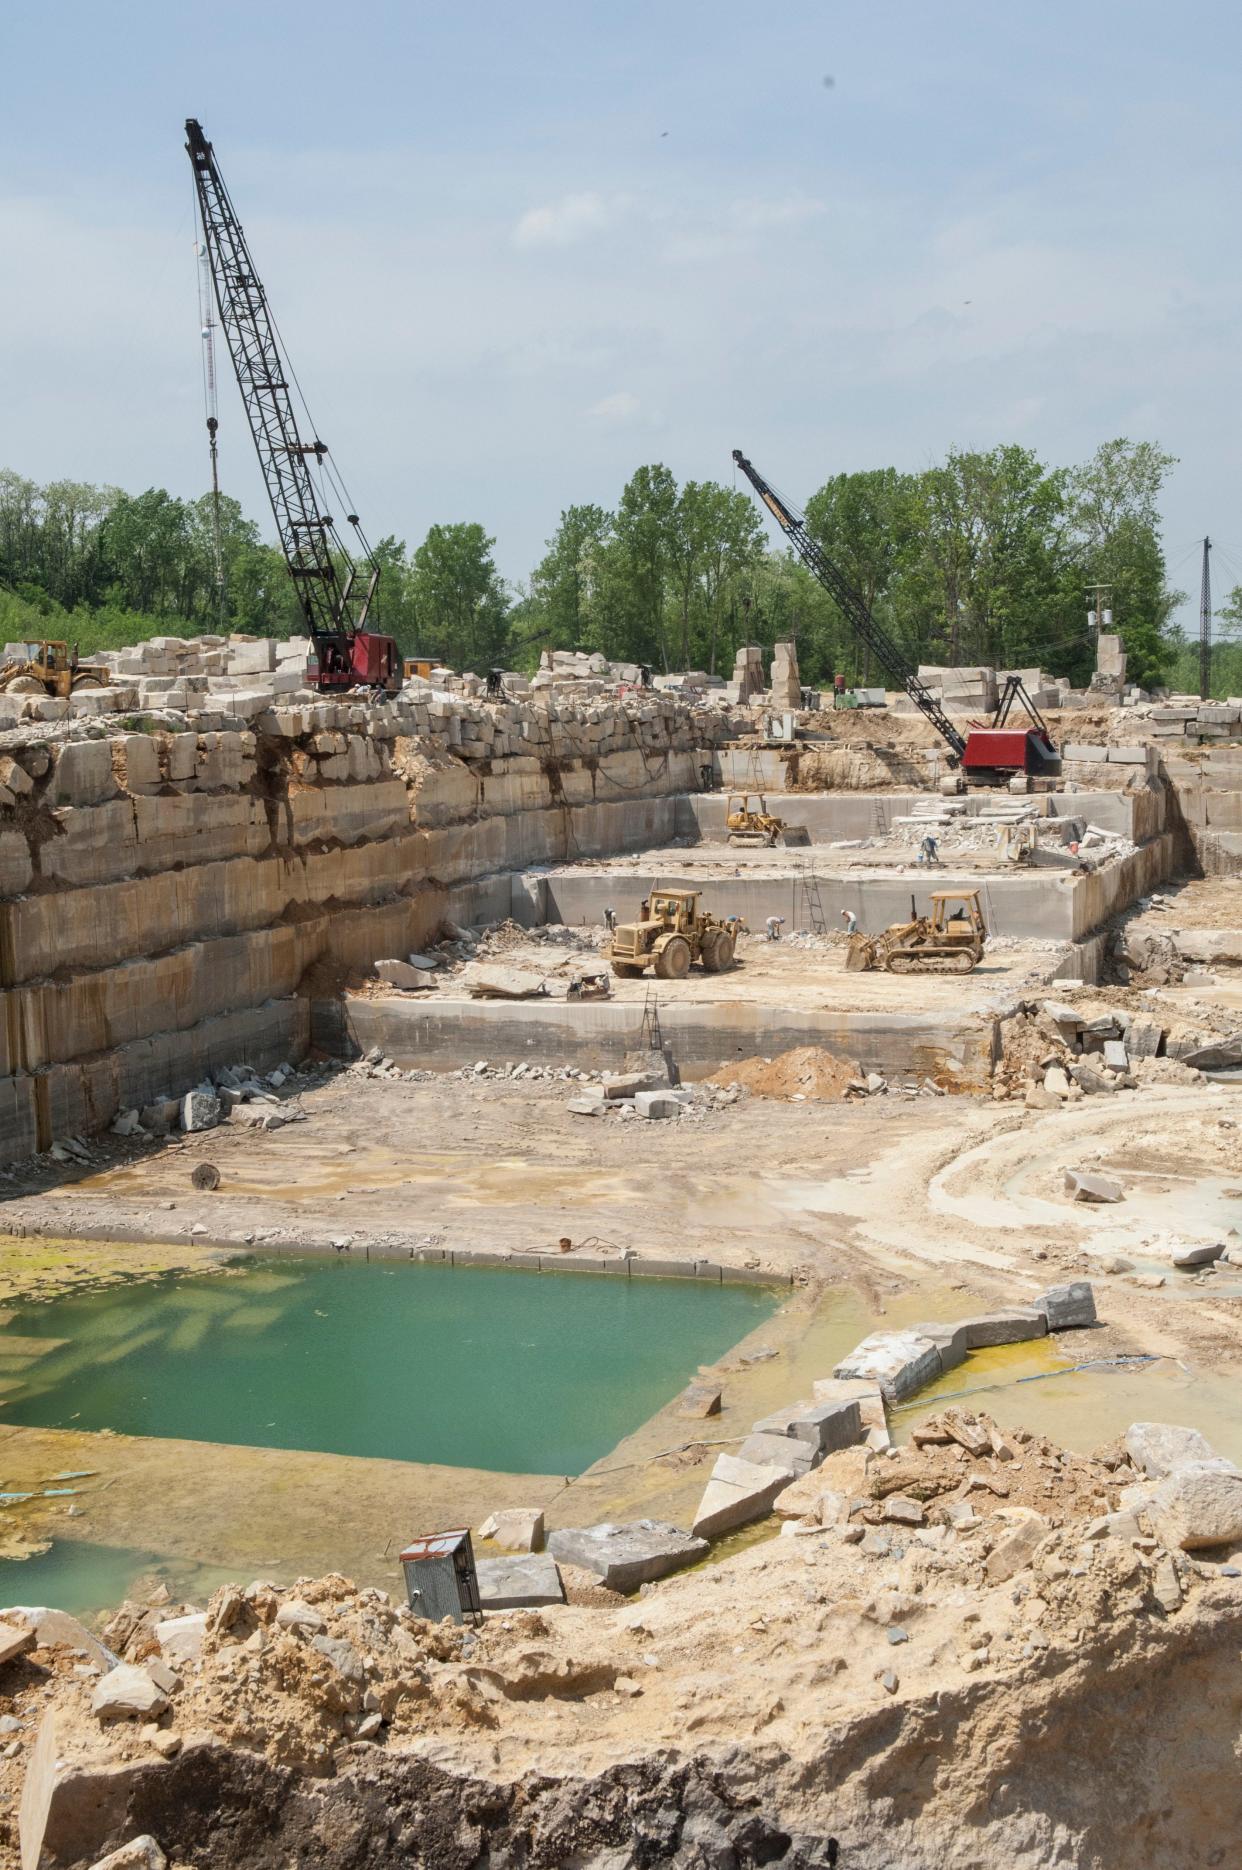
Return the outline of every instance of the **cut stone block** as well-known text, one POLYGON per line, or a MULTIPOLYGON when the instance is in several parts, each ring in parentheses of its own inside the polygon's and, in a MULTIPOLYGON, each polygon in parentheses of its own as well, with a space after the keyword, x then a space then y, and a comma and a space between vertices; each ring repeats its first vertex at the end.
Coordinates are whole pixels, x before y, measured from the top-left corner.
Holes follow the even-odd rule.
POLYGON ((946 1323, 933 1321, 919 1323, 910 1327, 913 1332, 935 1344, 940 1354, 942 1368, 946 1373, 964 1363, 968 1351, 966 1322, 961 1321, 946 1323))
POLYGON ((782 1467, 787 1474, 795 1476, 809 1472, 816 1464, 817 1448, 808 1443, 783 1434, 753 1433, 743 1441, 739 1450, 739 1458, 756 1466, 782 1467))
POLYGON ((683 1107, 682 1100, 672 1095, 667 1091, 654 1090, 637 1092, 634 1097, 634 1106, 639 1116, 649 1120, 667 1119, 679 1116, 683 1107))
POLYGON ((482 1539, 489 1539, 511 1551, 529 1553, 539 1552, 544 1542, 544 1517, 541 1509, 505 1508, 492 1515, 478 1528, 477 1536, 482 1539))
POLYGON ((974 1350, 1024 1341, 1045 1335, 1048 1329, 1048 1319, 1044 1313, 1032 1307, 1017 1307, 964 1320, 967 1350, 974 1350))
POLYGON ((625 1074, 603 1080, 602 1087, 604 1097, 610 1100, 633 1098, 637 1092, 659 1089, 659 1082, 654 1073, 638 1072, 625 1074))
POLYGON ((193 1089, 184 1096, 181 1106, 181 1128, 187 1132, 200 1132, 216 1127, 220 1119, 220 1103, 214 1093, 193 1089))
POLYGON ((722 1390, 716 1383, 690 1384, 677 1400, 676 1409, 678 1415, 686 1417, 705 1418, 721 1412, 722 1390))
POLYGON ((813 1403, 796 1405, 791 1409, 775 1412, 752 1425, 754 1434, 792 1437, 806 1443, 821 1453, 853 1445, 861 1439, 862 1425, 857 1398, 846 1397, 839 1399, 818 1399, 813 1403))
POLYGON ((496 1611, 544 1606, 566 1602, 558 1564, 548 1552, 533 1552, 511 1557, 476 1560, 480 1602, 483 1609, 496 1611))
POLYGON ((771 1509, 775 1498, 789 1485, 790 1475, 784 1467, 757 1465, 735 1456, 725 1454, 718 1457, 696 1512, 693 1527, 695 1534, 704 1538, 712 1537, 765 1516, 771 1509))
POLYGON ((1106 1039, 1103 1048, 1103 1055, 1106 1066, 1115 1071, 1126 1072, 1129 1068, 1129 1058, 1126 1043, 1119 1039, 1106 1039))
POLYGON ((1108 1177, 1097 1173, 1067 1168, 1064 1172, 1065 1187, 1074 1200, 1097 1203, 1114 1203, 1123 1200, 1123 1190, 1120 1184, 1108 1177))
POLYGON ((380 980, 407 991, 415 991, 430 988, 431 982, 428 973, 424 970, 399 959, 386 959, 375 962, 375 973, 380 980))
POLYGON ((876 1333, 862 1341, 834 1370, 835 1377, 868 1379, 878 1384, 886 1400, 899 1401, 940 1376, 943 1369, 938 1348, 934 1343, 912 1332, 895 1332, 876 1333))
POLYGON ((1072 1281, 1046 1289, 1033 1301, 1034 1309, 1044 1314, 1049 1332, 1090 1326, 1098 1322, 1092 1286, 1089 1281, 1072 1281))
MULTIPOLYGON (((644 1520, 621 1524, 604 1523, 586 1528, 564 1528, 553 1531, 548 1538, 548 1552, 558 1561, 593 1573, 606 1587, 621 1592, 631 1591, 701 1558, 708 1550, 705 1540, 666 1523, 644 1520)), ((789 1477, 782 1472, 779 1477, 783 1484, 789 1477)))

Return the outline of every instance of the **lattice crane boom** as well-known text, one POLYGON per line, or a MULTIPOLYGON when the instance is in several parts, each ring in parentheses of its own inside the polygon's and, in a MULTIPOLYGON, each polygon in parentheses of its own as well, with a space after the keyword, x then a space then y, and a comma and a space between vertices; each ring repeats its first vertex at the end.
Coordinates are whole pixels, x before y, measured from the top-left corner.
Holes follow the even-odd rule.
MULTIPOLYGON (((338 532, 332 515, 322 513, 310 462, 322 464, 329 451, 320 439, 303 440, 295 415, 289 370, 265 293, 212 149, 196 119, 186 120, 187 149, 192 165, 206 255, 222 332, 227 343, 272 510, 281 547, 315 653, 317 687, 331 689, 367 685, 400 687, 400 666, 395 642, 365 629, 379 582, 379 567, 368 551, 364 568, 356 565, 338 532)), ((356 514, 348 522, 358 530, 356 514)))
POLYGON ((876 661, 928 719, 950 749, 951 764, 958 765, 966 751, 966 740, 910 665, 896 643, 876 620, 863 599, 810 533, 804 515, 787 500, 778 494, 740 450, 734 449, 732 458, 770 511, 804 564, 834 599, 861 642, 869 648, 876 661))

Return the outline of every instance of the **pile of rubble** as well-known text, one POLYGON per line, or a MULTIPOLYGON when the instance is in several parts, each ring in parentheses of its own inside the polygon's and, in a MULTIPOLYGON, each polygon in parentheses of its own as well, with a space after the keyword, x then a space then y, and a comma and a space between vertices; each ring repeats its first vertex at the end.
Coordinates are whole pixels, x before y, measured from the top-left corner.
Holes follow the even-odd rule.
MULTIPOLYGON (((1222 1033, 1165 1017, 1154 1003, 1142 1010, 1102 1002, 1088 990, 1083 1005, 1063 1000, 1024 1001, 999 1021, 1000 1054, 993 1073, 993 1096, 1000 1099, 1022 1099, 1031 1109, 1052 1110, 1084 1096, 1133 1089, 1152 1084, 1197 1084, 1205 1081, 1205 1073, 1242 1064, 1242 1033, 1222 1033)), ((1073 984, 1058 983, 1064 991, 1073 984)))
MULTIPOLYGON (((651 1523, 554 1531, 568 1562, 639 1595, 492 1614, 477 1628, 430 1622, 341 1576, 224 1586, 205 1603, 126 1602, 97 1637, 59 1611, 0 1612, 1 1788, 9 1815, 1 1844, 27 1861, 159 1870, 170 1859, 218 1870, 312 1860, 329 1870, 357 1864, 523 1862, 539 1870, 570 1861, 831 1864, 835 1839, 860 1861, 967 1863, 950 1846, 963 1821, 962 1772, 980 1802, 970 1859, 1036 1869, 1067 1844, 1076 1862, 1096 1861, 1098 1836, 1149 1830, 1172 1814, 1200 1842, 1233 1820, 1227 1776, 1202 1833, 1203 1776, 1175 1758, 1162 1779, 1144 1749, 1113 1754, 1105 1794, 1085 1784, 1068 1818, 1040 1774, 1065 1768, 1031 1737, 1071 1725, 1089 1747, 1114 1734, 1119 1696, 1146 1728, 1165 1710, 1184 1722, 1172 1677, 1189 1667, 1200 1694, 1230 1705, 1238 1639, 1242 1476, 1191 1429, 1136 1422, 1119 1443, 1084 1457, 978 1414, 946 1409, 900 1449, 831 1451, 816 1471, 785 1483, 775 1505, 785 1534, 718 1564, 663 1578, 659 1546, 691 1563, 703 1541, 651 1523), (926 1721, 952 1725, 954 1747, 929 1747, 926 1721), (875 1773, 901 1801, 875 1799, 875 1773)), ((1173 1743, 1156 1725, 1157 1757, 1173 1743)))

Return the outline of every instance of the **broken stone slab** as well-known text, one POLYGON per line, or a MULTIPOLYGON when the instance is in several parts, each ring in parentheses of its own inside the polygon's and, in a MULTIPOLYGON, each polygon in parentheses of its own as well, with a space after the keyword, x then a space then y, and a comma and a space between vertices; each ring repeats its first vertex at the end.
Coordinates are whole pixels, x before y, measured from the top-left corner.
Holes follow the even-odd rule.
POLYGON ((1043 1087, 1045 1091, 1054 1094, 1058 1100, 1068 1099, 1070 1092, 1070 1081, 1064 1068, 1058 1065, 1048 1067, 1044 1074, 1043 1087))
POLYGON ((1156 1484, 1146 1511, 1155 1534, 1165 1546, 1189 1551, 1242 1542, 1242 1474, 1214 1462, 1180 1465, 1156 1484))
POLYGON ((155 1838, 148 1833, 135 1838, 99 1859, 91 1866, 91 1870, 167 1870, 168 1859, 155 1838))
POLYGON ((196 1660, 201 1656, 206 1629, 207 1617, 205 1612, 188 1614, 156 1623, 154 1634, 164 1655, 168 1660, 182 1665, 196 1660))
POLYGON ((1190 1427, 1157 1422, 1135 1422, 1128 1427, 1123 1437, 1123 1444, 1133 1463, 1153 1479, 1160 1479, 1186 1465, 1202 1466, 1217 1465, 1232 1471, 1233 1465, 1219 1456, 1200 1432, 1190 1427))
POLYGON ((716 1384, 708 1382, 688 1385, 676 1401, 676 1413, 683 1417, 704 1418, 720 1413, 722 1401, 722 1388, 716 1384))
POLYGON ((851 1446, 861 1440, 862 1424, 858 1398, 844 1397, 839 1399, 826 1398, 774 1412, 751 1425, 753 1435, 795 1438, 807 1444, 820 1454, 851 1446))
POLYGON ((36 1647, 37 1639, 34 1629, 26 1625, 12 1622, 5 1618, 0 1621, 0 1666, 28 1653, 36 1647))
POLYGON ((1005 1510, 1003 1516, 1010 1524, 1010 1528, 994 1546, 986 1561, 987 1576, 991 1583, 1003 1583, 1029 1564, 1048 1530, 1048 1524, 1041 1515, 1029 1509, 1014 1508, 1005 1510))
POLYGON ((408 964, 412 967, 426 971, 432 971, 441 966, 441 956, 416 953, 409 953, 406 958, 408 964))
POLYGON ((654 1073, 646 1072, 634 1072, 620 1075, 602 1080, 602 1092, 604 1097, 609 1100, 634 1098, 639 1091, 653 1091, 660 1088, 660 1081, 654 1073))
POLYGON ((1110 1069, 1126 1073, 1129 1069, 1129 1057, 1126 1043, 1120 1039, 1105 1039, 1103 1049, 1104 1062, 1110 1069))
POLYGON ((878 1384, 886 1400, 899 1401, 940 1376, 942 1372, 939 1350, 934 1343, 911 1332, 894 1331, 874 1334, 863 1340, 834 1370, 834 1377, 868 1379, 878 1384))
POLYGON ((790 1477, 787 1468, 752 1463, 737 1456, 723 1454, 718 1457, 698 1507, 693 1524, 693 1533, 702 1538, 712 1537, 767 1515, 777 1496, 788 1486, 790 1477))
POLYGON ((1225 1243, 1201 1240, 1187 1240, 1174 1237, 1164 1243, 1172 1265, 1182 1270, 1210 1264, 1221 1258, 1225 1251, 1225 1243))
POLYGON ((220 1120, 221 1108, 219 1100, 213 1093, 198 1088, 185 1094, 181 1103, 181 1126, 183 1131, 192 1133, 208 1130, 217 1126, 220 1120))
POLYGON ((567 1101, 566 1110, 572 1114, 601 1118, 607 1107, 603 1099, 586 1096, 578 1096, 567 1101))
POLYGON ((1045 1335, 1048 1329, 1048 1320, 1045 1313, 1033 1307, 1014 1307, 962 1321, 969 1351, 1025 1341, 1045 1335))
POLYGON ((1163 1037, 1163 1027, 1160 1021, 1153 1017, 1136 1015, 1131 1020, 1126 1037, 1127 1050, 1131 1059, 1157 1056, 1163 1037))
POLYGON ((683 1100, 673 1095, 666 1090, 636 1091, 633 1102, 636 1112, 640 1117, 650 1120, 666 1119, 680 1116, 683 1106, 683 1100))
POLYGON ((1226 1070, 1242 1065, 1242 1031, 1233 1034, 1182 1054, 1182 1062, 1188 1066, 1201 1070, 1226 1070))
POLYGON ((514 1552, 535 1553, 541 1550, 544 1542, 544 1517, 541 1509, 510 1508, 501 1510, 489 1516, 477 1530, 477 1536, 482 1539, 488 1539, 514 1552))
POLYGON ((101 1719, 156 1718, 169 1707, 169 1697, 143 1667, 122 1662, 100 1679, 94 1690, 91 1703, 92 1711, 101 1719))
MULTIPOLYGON (((560 1563, 576 1566, 593 1574, 608 1588, 624 1593, 663 1576, 705 1555, 708 1548, 703 1537, 691 1535, 670 1524, 647 1519, 626 1523, 603 1523, 585 1528, 560 1528, 549 1534, 547 1549, 560 1563)), ((779 1479, 784 1483, 788 1477, 782 1471, 779 1479)))
POLYGON ((921 1503, 907 1496, 897 1493, 888 1496, 883 1502, 881 1510, 884 1519, 894 1523, 912 1526, 921 1526, 925 1524, 926 1516, 925 1510, 921 1503))
POLYGON ((913 1332, 935 1344, 940 1354, 942 1369, 946 1373, 964 1362, 969 1347, 967 1341, 967 1323, 963 1321, 948 1323, 931 1321, 918 1323, 909 1327, 913 1332))
POLYGON ((377 978, 402 990, 415 991, 428 989, 431 984, 427 971, 408 962, 393 958, 377 961, 373 967, 377 978))
POLYGON ((843 1379, 834 1377, 813 1380, 812 1393, 816 1402, 840 1402, 854 1401, 858 1404, 861 1428, 865 1436, 877 1432, 887 1437, 887 1416, 883 1393, 877 1381, 862 1379, 843 1379))
POLYGON ((549 1552, 529 1552, 510 1557, 476 1560, 480 1603, 483 1609, 496 1611, 539 1607, 566 1602, 559 1566, 549 1552))
POLYGON ((1033 1300, 1034 1309, 1044 1314, 1049 1332, 1093 1326, 1097 1321, 1093 1289, 1088 1280, 1069 1282, 1048 1288, 1033 1300))
POLYGON ((1065 1168, 1064 1173, 1064 1186, 1074 1200, 1095 1203, 1114 1203, 1122 1200, 1124 1191, 1119 1183, 1108 1177, 1094 1172, 1065 1168))
POLYGON ((739 1459, 757 1466, 783 1467, 787 1475, 796 1476, 809 1472, 817 1463, 818 1449, 810 1443, 780 1434, 753 1433, 742 1442, 739 1451, 739 1459))
POLYGON ((1153 1568, 1150 1585, 1152 1596, 1160 1608, 1167 1614, 1173 1614, 1182 1606, 1183 1596, 1175 1562, 1170 1554, 1164 1553, 1157 1561, 1153 1568))

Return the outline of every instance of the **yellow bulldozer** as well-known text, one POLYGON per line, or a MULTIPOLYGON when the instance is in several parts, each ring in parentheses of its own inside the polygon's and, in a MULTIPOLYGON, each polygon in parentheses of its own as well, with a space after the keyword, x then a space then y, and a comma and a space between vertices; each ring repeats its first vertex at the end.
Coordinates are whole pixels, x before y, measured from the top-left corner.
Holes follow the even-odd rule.
POLYGON ((76 644, 71 650, 67 641, 39 640, 18 645, 19 654, 0 664, 0 692, 20 694, 41 694, 64 699, 81 689, 107 687, 110 683, 110 671, 106 666, 80 662, 76 644))
POLYGON ((764 795, 729 795, 727 804, 726 827, 730 846, 775 846, 779 840, 788 845, 806 845, 811 841, 806 826, 792 826, 786 820, 768 811, 764 795))
POLYGON ((713 916, 699 909, 699 891, 659 888, 643 902, 640 921, 614 927, 608 956, 614 974, 621 978, 637 978, 650 967, 662 979, 682 979, 696 961, 708 973, 724 972, 734 965, 734 940, 728 929, 713 916))
POLYGON ((982 960, 987 931, 977 889, 932 892, 930 917, 915 914, 912 898, 910 921, 889 926, 884 932, 874 937, 856 933, 850 937, 845 964, 848 971, 882 970, 897 973, 935 972, 968 974, 982 960))

